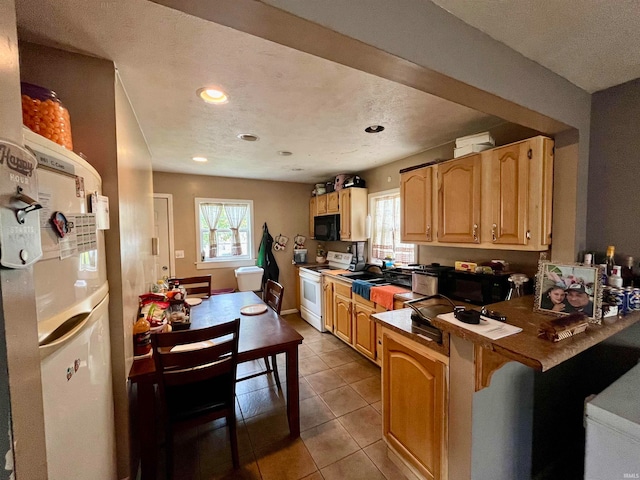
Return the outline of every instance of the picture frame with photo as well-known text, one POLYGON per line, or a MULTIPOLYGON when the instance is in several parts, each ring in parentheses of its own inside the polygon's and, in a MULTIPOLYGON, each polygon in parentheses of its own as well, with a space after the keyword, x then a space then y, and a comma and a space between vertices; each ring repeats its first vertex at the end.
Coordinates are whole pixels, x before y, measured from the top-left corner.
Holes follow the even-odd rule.
POLYGON ((534 304, 534 311, 562 316, 578 312, 584 313, 590 323, 601 324, 603 287, 602 280, 602 273, 600 267, 580 264, 564 264, 545 260, 539 262, 536 278, 536 288, 534 304))

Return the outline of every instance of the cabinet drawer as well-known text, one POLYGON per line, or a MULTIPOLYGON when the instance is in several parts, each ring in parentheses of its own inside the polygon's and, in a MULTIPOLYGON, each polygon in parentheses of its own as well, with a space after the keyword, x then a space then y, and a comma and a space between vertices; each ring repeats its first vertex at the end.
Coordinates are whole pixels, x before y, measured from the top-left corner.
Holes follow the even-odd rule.
POLYGON ((344 296, 344 297, 351 298, 351 287, 352 286, 339 283, 336 282, 334 288, 335 293, 344 296))
POLYGON ((375 303, 370 301, 359 295, 354 293, 353 296, 353 300, 357 303, 363 306, 365 306, 371 308, 375 308, 375 303))

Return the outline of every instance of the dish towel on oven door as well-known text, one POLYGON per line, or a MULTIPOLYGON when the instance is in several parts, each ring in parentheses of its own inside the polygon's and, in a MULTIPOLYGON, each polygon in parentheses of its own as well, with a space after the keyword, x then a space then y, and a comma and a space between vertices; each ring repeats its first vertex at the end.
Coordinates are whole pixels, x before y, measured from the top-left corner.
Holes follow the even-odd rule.
POLYGON ((352 292, 362 297, 366 300, 370 300, 370 292, 372 287, 371 283, 361 280, 354 280, 352 283, 352 292))
POLYGON ((391 285, 387 286, 375 286, 371 288, 370 296, 370 300, 382 306, 388 310, 393 310, 394 295, 398 293, 406 293, 409 291, 405 288, 400 287, 396 286, 391 285))

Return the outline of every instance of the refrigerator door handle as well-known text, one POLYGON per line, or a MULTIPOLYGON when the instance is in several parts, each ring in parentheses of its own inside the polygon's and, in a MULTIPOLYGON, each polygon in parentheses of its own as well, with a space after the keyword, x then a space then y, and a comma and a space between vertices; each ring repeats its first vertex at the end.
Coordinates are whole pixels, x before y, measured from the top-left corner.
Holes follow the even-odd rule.
POLYGON ((51 347, 57 345, 66 341, 77 333, 87 322, 93 312, 86 312, 75 315, 64 322, 49 334, 39 341, 39 347, 51 347))

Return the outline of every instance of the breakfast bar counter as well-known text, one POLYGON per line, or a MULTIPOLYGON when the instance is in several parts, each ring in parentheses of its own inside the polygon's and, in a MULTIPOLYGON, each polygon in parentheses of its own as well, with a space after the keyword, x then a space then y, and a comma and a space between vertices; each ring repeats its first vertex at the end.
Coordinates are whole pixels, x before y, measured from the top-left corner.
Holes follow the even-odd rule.
POLYGON ((469 341, 481 347, 543 372, 571 358, 640 321, 640 312, 636 312, 620 317, 607 318, 601 325, 589 324, 586 331, 558 342, 553 342, 538 335, 541 324, 557 317, 533 311, 533 296, 526 296, 516 299, 493 304, 487 307, 492 310, 499 311, 507 317, 507 323, 522 328, 522 332, 495 340, 490 339, 484 336, 436 317, 432 320, 432 324, 443 331, 443 344, 439 345, 425 337, 413 333, 410 318, 412 309, 405 309, 373 315, 374 320, 384 326, 404 335, 437 351, 447 354, 449 350, 449 336, 456 336, 469 341))

